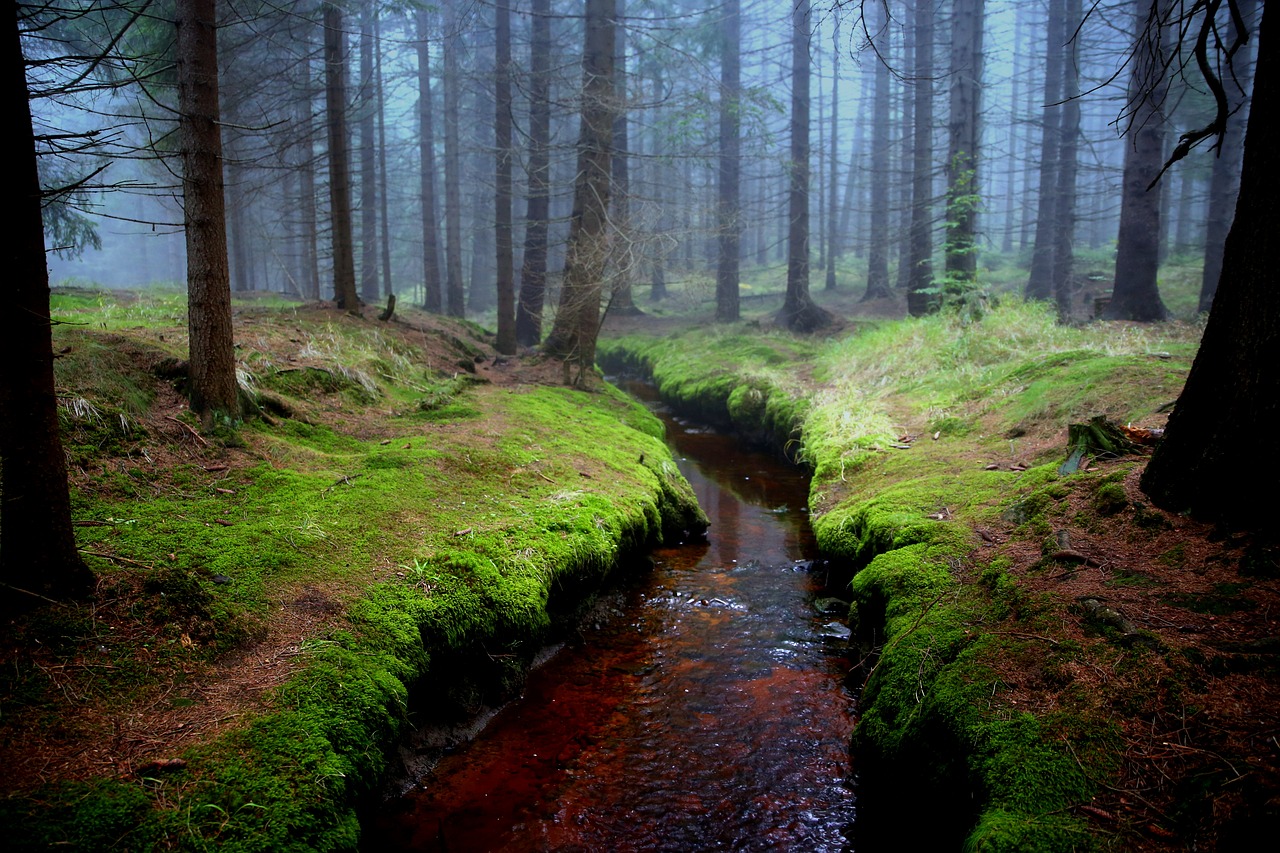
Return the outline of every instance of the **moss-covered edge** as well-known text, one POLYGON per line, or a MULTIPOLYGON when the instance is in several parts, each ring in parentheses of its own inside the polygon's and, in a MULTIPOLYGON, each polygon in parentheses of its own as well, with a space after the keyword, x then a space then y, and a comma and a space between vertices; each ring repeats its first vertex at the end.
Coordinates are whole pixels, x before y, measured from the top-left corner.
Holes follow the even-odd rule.
POLYGON ((271 710, 211 743, 183 754, 186 767, 131 779, 106 779, 50 785, 28 795, 0 800, 0 827, 5 827, 8 850, 129 850, 326 851, 355 850, 360 836, 357 808, 389 775, 393 748, 406 733, 409 692, 427 690, 441 698, 460 691, 499 701, 517 686, 534 654, 579 599, 598 587, 628 553, 679 531, 706 529, 707 521, 692 492, 659 442, 662 425, 635 403, 618 416, 646 447, 634 475, 648 499, 627 502, 591 501, 587 511, 565 511, 561 534, 576 541, 572 558, 532 583, 486 584, 485 576, 497 570, 494 555, 456 547, 412 567, 422 580, 453 578, 455 582, 426 596, 417 578, 376 584, 347 608, 347 626, 302 644, 307 665, 273 694, 271 710), (492 656, 486 652, 500 647, 516 653, 492 656))
MULTIPOLYGON (((973 533, 963 522, 934 518, 939 495, 990 490, 989 472, 921 476, 907 461, 891 486, 872 496, 848 498, 811 520, 819 546, 825 557, 850 561, 859 569, 852 583, 851 629, 866 658, 852 678, 861 677, 860 718, 852 740, 861 779, 858 835, 935 843, 977 851, 1069 851, 1102 847, 1087 821, 1072 814, 1072 807, 1089 802, 1097 787, 1083 767, 1105 776, 1114 766, 1116 732, 1108 721, 1063 712, 1050 717, 1005 710, 989 700, 1000 684, 993 664, 1003 655, 1023 653, 1026 641, 982 632, 983 622, 1000 620, 1017 588, 998 567, 972 567, 973 533), (980 574, 981 583, 964 585, 959 576, 965 570, 980 574)), ((749 438, 781 448, 797 445, 815 401, 798 387, 741 375, 721 363, 723 341, 713 353, 698 349, 698 341, 636 336, 601 342, 599 359, 604 370, 644 375, 654 381, 664 401, 683 414, 725 426, 749 438), (744 398, 757 403, 744 411, 744 398)), ((798 459, 818 471, 844 470, 840 459, 798 459)), ((1032 472, 1024 484, 1045 480, 1051 466, 1032 472)), ((754 345, 769 348, 766 337, 754 345)))

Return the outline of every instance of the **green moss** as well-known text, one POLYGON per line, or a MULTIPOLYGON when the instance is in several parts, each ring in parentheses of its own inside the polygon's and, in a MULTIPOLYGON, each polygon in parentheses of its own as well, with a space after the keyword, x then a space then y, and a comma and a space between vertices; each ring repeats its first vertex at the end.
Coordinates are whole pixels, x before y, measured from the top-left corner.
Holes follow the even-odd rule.
POLYGON ((1130 504, 1123 486, 1118 483, 1104 483, 1097 488, 1093 497, 1092 506, 1100 514, 1106 516, 1113 515, 1123 510, 1130 504))

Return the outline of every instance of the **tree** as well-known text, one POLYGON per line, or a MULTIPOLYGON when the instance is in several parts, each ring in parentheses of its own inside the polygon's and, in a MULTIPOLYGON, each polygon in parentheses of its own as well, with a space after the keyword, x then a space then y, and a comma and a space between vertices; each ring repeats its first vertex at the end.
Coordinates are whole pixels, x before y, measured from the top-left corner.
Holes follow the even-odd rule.
POLYGON ((231 309, 221 145, 215 0, 180 0, 177 4, 177 61, 179 124, 183 167, 183 198, 187 255, 189 350, 189 396, 191 410, 200 415, 206 429, 218 422, 235 424, 240 419, 231 309))
POLYGON ((1041 120, 1041 153, 1039 165, 1039 192, 1036 224, 1030 271, 1024 294, 1029 299, 1047 300, 1051 297, 1054 275, 1053 262, 1059 224, 1055 216, 1062 133, 1064 62, 1067 22, 1065 0, 1049 0, 1046 33, 1045 74, 1041 120))
POLYGON ((376 106, 374 85, 374 23, 377 13, 374 0, 361 0, 361 28, 359 34, 359 83, 357 95, 360 170, 359 174, 360 190, 361 254, 359 285, 360 297, 367 303, 377 302, 379 295, 377 229, 378 198, 376 172, 377 146, 375 136, 376 106))
MULTIPOLYGON (((1239 180, 1243 151, 1243 144, 1248 110, 1246 103, 1242 103, 1229 115, 1212 169, 1206 227, 1203 274, 1198 308, 1200 312, 1209 312, 1220 280, 1226 235, 1231 225, 1239 189, 1239 180)), ((1250 63, 1246 61, 1233 64, 1233 78, 1237 93, 1243 97, 1248 92, 1252 71, 1250 63)), ((1256 0, 1237 0, 1243 19, 1252 19, 1256 6, 1256 0)), ((1228 16, 1227 36, 1228 42, 1234 42, 1238 34, 1235 16, 1228 16)))
POLYGON ((323 12, 324 34, 326 126, 329 152, 331 227, 334 271, 334 298, 339 307, 353 313, 359 313, 359 299, 356 288, 354 265, 348 144, 346 121, 346 64, 343 54, 344 35, 342 13, 337 6, 327 2, 323 12))
MULTIPOLYGON (((1274 225, 1280 204, 1280 167, 1272 156, 1268 130, 1260 121, 1250 121, 1246 132, 1239 198, 1234 222, 1226 241, 1221 278, 1198 353, 1167 427, 1166 434, 1143 473, 1141 486, 1157 505, 1173 511, 1188 510, 1198 517, 1246 527, 1274 526, 1273 513, 1265 490, 1280 479, 1280 453, 1266 438, 1280 414, 1280 300, 1280 291, 1274 287, 1274 273, 1280 263, 1280 241, 1275 240, 1274 225)), ((1251 115, 1266 117, 1280 85, 1274 62, 1275 49, 1268 46, 1266 10, 1264 6, 1251 115)), ((1211 3, 1206 13, 1210 23, 1219 3, 1211 3)), ((1226 116, 1219 111, 1220 127, 1226 127, 1226 116)))
POLYGON ((716 319, 724 323, 739 320, 739 261, 741 228, 740 213, 741 142, 740 137, 741 84, 740 79, 741 49, 741 21, 740 0, 727 0, 720 23, 721 66, 719 117, 719 171, 717 220, 718 240, 718 256, 716 286, 716 319))
POLYGON ((582 100, 573 209, 558 311, 553 329, 544 345, 547 352, 565 360, 567 374, 572 363, 579 367, 575 383, 580 385, 594 364, 596 340, 599 331, 602 284, 608 252, 608 211, 611 171, 612 137, 616 106, 613 86, 614 0, 586 0, 582 100))
POLYGON ((1169 83, 1165 80, 1167 41, 1168 15, 1173 0, 1157 0, 1143 12, 1145 0, 1134 0, 1134 17, 1140 37, 1133 59, 1129 88, 1128 132, 1126 137, 1120 223, 1118 236, 1113 296, 1102 317, 1109 320, 1159 321, 1168 316, 1159 294, 1157 282, 1161 228, 1160 193, 1154 189, 1164 159, 1165 123, 1164 108, 1169 83))
POLYGON ((530 104, 527 204, 525 222, 525 239, 521 273, 521 282, 516 317, 516 334, 518 342, 525 346, 535 346, 541 337, 546 275, 549 207, 550 75, 551 56, 550 0, 533 0, 532 9, 530 60, 531 66, 529 100, 530 104))
POLYGON ((952 17, 951 78, 949 113, 949 153, 947 165, 947 236, 945 250, 946 288, 954 295, 959 295, 976 286, 979 143, 979 120, 981 113, 981 85, 983 46, 984 0, 955 0, 952 17))
POLYGON ((515 354, 516 348, 512 218, 512 119, 510 7, 507 0, 497 0, 495 7, 496 60, 495 65, 495 138, 496 160, 495 197, 495 230, 497 321, 497 337, 495 347, 500 354, 515 354))
POLYGON ((9 82, 3 89, 10 105, 5 113, 18 123, 4 137, 5 161, 10 171, 10 225, 3 229, 3 254, 8 264, 8 306, 0 314, 0 358, 5 366, 0 375, 0 517, 3 545, 0 549, 0 581, 5 588, 0 610, 15 610, 37 605, 41 599, 75 598, 91 591, 94 578, 77 553, 71 521, 65 458, 59 432, 54 381, 48 274, 46 264, 41 192, 22 43, 23 7, 17 6, 9 43, 9 82))
POLYGON ((446 0, 446 30, 443 49, 444 59, 444 111, 445 133, 444 147, 445 193, 445 289, 446 313, 450 316, 462 318, 465 314, 465 292, 462 271, 461 195, 461 169, 458 132, 460 87, 460 71, 458 55, 460 37, 460 18, 457 7, 457 0, 446 0))
MULTIPOLYGON (((1052 270, 1052 288, 1057 306, 1060 322, 1070 322, 1074 295, 1073 269, 1076 196, 1076 184, 1078 168, 1078 145, 1081 128, 1078 65, 1073 40, 1063 46, 1063 105, 1060 120, 1054 216, 1057 229, 1053 247, 1052 270)), ((1068 25, 1079 21, 1082 13, 1081 0, 1066 0, 1064 12, 1068 25)))
POLYGON ((437 220, 434 116, 429 45, 430 29, 429 13, 424 7, 416 11, 417 40, 415 44, 418 65, 420 184, 420 196, 422 208, 424 299, 423 309, 439 314, 443 306, 439 261, 439 246, 437 220))
POLYGON ((873 38, 878 39, 876 49, 877 57, 874 75, 874 84, 871 151, 871 208, 873 212, 869 230, 868 274, 867 285, 862 301, 893 297, 889 282, 888 262, 889 252, 889 166, 890 146, 889 129, 890 119, 888 54, 890 47, 887 8, 877 3, 870 6, 878 12, 872 24, 873 38))
POLYGON ((914 114, 912 156, 912 215, 911 220, 907 306, 911 316, 921 316, 928 313, 935 301, 930 293, 932 289, 933 169, 932 127, 933 119, 933 5, 931 0, 914 0, 913 19, 915 52, 912 84, 914 89, 914 114))
POLYGON ((811 0, 799 0, 793 6, 791 35, 792 61, 791 71, 790 158, 787 166, 788 176, 787 287, 783 306, 775 317, 779 325, 796 332, 811 332, 830 323, 831 315, 813 302, 810 296, 809 205, 810 181, 810 76, 811 0))

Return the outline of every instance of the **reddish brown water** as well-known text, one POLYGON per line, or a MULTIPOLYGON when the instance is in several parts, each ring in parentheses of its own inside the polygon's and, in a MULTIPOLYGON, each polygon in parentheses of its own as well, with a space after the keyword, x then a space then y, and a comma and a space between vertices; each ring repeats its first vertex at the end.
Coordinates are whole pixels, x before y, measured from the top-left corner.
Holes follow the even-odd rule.
POLYGON ((706 542, 655 550, 656 569, 619 599, 611 615, 585 630, 585 644, 562 652, 530 676, 524 697, 505 708, 471 744, 441 759, 422 787, 365 823, 366 849, 471 851, 774 850, 846 850, 854 809, 848 751, 854 704, 841 682, 850 665, 841 642, 826 636, 839 628, 811 606, 826 580, 804 513, 808 478, 770 457, 742 450, 724 436, 669 420, 668 437, 712 524, 706 542))

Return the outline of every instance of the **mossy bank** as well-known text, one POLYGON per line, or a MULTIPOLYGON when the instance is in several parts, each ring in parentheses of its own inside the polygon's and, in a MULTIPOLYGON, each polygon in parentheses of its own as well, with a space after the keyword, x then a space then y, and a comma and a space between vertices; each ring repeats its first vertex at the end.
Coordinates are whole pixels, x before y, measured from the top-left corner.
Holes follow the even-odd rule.
MULTIPOLYGON (((1213 697, 1209 671, 1186 664, 1196 655, 1175 611, 1157 611, 1159 588, 1169 583, 1143 555, 1182 553, 1208 534, 1190 522, 1149 508, 1135 488, 1141 459, 1095 460, 1089 471, 1061 476, 1068 424, 1103 414, 1115 422, 1157 427, 1182 386, 1198 336, 1194 326, 1058 328, 1046 309, 1013 301, 975 320, 943 315, 912 321, 882 321, 811 341, 729 325, 653 338, 637 332, 601 343, 601 357, 610 367, 646 371, 673 406, 777 446, 814 471, 810 496, 812 524, 825 555, 853 562, 851 625, 863 664, 849 676, 860 693, 860 719, 853 742, 859 784, 859 831, 869 845, 888 839, 978 850, 1071 850, 1208 843, 1275 815, 1262 773, 1229 814, 1230 781, 1219 775, 1175 808, 1169 805, 1187 789, 1134 778, 1154 769, 1144 747, 1159 721, 1213 697), (1147 614, 1141 625, 1098 615, 1108 610, 1147 614)), ((1241 553, 1209 544, 1208 564, 1244 572, 1241 553)), ((1206 749, 1213 731, 1163 736, 1183 740, 1190 749, 1206 749)), ((1250 590, 1251 602, 1276 591, 1247 581, 1211 589, 1250 590)), ((1235 767, 1251 758, 1234 752, 1223 759, 1235 767)))
POLYGON ((607 386, 587 393, 537 383, 536 366, 497 362, 476 328, 423 317, 389 325, 308 306, 239 305, 235 324, 242 388, 262 414, 222 440, 200 434, 181 405, 179 360, 186 346, 181 299, 72 292, 55 295, 54 315, 89 325, 58 327, 59 375, 80 545, 100 580, 92 602, 50 607, 6 626, 1 728, 9 774, 0 814, 10 849, 105 849, 344 850, 357 846, 356 804, 394 772, 394 748, 418 711, 462 715, 512 695, 537 650, 572 622, 576 609, 630 553, 668 537, 698 534, 707 522, 662 441, 662 426, 651 414, 607 386), (429 698, 426 709, 410 708, 410 694, 429 698))

